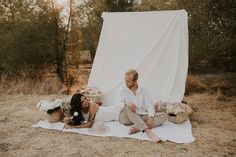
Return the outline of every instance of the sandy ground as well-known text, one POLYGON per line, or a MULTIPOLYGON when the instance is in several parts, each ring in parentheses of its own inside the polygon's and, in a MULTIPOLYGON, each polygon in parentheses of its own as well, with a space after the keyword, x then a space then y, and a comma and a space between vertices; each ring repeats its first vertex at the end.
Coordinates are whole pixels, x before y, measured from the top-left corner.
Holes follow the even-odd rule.
POLYGON ((45 113, 39 112, 35 105, 39 100, 44 99, 56 98, 56 95, 43 96, 35 95, 0 95, 0 156, 8 157, 15 156, 25 157, 52 156, 90 157, 93 156, 115 156, 156 157, 160 156, 167 157, 185 156, 184 157, 192 156, 196 157, 209 156, 225 157, 236 156, 236 97, 221 97, 220 99, 214 94, 196 94, 186 97, 185 98, 194 111, 190 118, 193 126, 193 134, 197 140, 190 144, 176 144, 172 142, 153 143, 148 141, 139 141, 139 140, 123 138, 123 139, 107 137, 106 138, 89 136, 72 133, 66 133, 58 134, 58 131, 49 130, 38 128, 32 128, 31 125, 36 123, 41 119, 46 119, 45 113))

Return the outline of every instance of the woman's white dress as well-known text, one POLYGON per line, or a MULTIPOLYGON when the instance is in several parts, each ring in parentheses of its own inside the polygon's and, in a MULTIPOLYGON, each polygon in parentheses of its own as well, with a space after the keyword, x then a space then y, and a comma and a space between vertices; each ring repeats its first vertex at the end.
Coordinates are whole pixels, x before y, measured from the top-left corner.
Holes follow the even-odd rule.
POLYGON ((94 121, 96 122, 101 121, 105 122, 110 121, 117 121, 119 117, 119 109, 115 106, 100 106, 96 114, 94 121))
MULTIPOLYGON (((99 106, 99 108, 96 113, 94 120, 96 122, 100 122, 117 121, 119 117, 119 108, 118 108, 115 106, 99 106)), ((83 115, 86 121, 87 121, 89 117, 89 113, 87 114, 83 113, 83 115)))

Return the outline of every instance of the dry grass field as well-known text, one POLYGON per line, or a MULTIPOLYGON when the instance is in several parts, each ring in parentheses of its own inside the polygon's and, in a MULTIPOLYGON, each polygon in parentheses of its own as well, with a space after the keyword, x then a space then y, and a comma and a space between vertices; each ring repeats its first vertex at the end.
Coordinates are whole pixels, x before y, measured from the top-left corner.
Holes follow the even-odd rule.
MULTIPOLYGON (((64 133, 60 134, 56 131, 49 130, 38 128, 32 128, 31 125, 36 123, 42 119, 46 119, 45 113, 37 111, 36 104, 39 100, 43 99, 66 98, 66 95, 50 94, 40 95, 39 93, 31 94, 2 93, 0 96, 0 156, 5 157, 13 157, 17 156, 21 157, 60 156, 77 157, 106 156, 149 157, 156 157, 160 156, 167 157, 174 157, 178 156, 189 157, 231 157, 236 156, 236 96, 228 95, 229 91, 232 93, 233 89, 226 90, 226 87, 220 89, 222 84, 226 85, 220 81, 216 90, 209 87, 211 83, 208 79, 208 84, 200 79, 196 80, 192 79, 192 83, 189 83, 187 89, 188 92, 184 99, 192 107, 193 112, 190 118, 192 124, 193 132, 196 141, 189 144, 177 144, 169 141, 156 144, 151 142, 124 138, 123 139, 107 137, 95 137, 72 133, 64 133), (196 89, 201 91, 196 94, 196 89)), ((8 91, 12 90, 9 87, 8 91)), ((195 79, 200 77, 194 77, 195 79)), ((212 80, 218 80, 216 78, 212 80)))

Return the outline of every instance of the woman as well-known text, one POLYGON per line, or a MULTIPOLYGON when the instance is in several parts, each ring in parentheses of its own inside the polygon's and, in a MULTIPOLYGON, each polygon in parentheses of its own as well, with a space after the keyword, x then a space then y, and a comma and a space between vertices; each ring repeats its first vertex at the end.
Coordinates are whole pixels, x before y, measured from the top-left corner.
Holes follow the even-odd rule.
POLYGON ((67 123, 65 127, 68 128, 89 128, 92 126, 93 122, 100 121, 104 121, 102 122, 109 121, 118 120, 119 113, 118 109, 114 106, 104 106, 106 107, 100 106, 96 103, 92 101, 89 101, 83 94, 77 93, 72 96, 70 107, 71 105, 70 112, 71 117, 72 115, 71 122, 69 117, 67 117, 64 119, 65 123, 67 123))

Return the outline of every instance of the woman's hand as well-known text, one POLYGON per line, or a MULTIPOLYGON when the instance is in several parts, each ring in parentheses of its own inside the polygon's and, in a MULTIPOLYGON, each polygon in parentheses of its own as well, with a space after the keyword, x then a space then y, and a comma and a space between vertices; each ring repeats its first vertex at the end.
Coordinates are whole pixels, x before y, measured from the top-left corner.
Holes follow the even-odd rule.
POLYGON ((68 129, 73 128, 73 126, 66 124, 65 123, 65 128, 68 129))
POLYGON ((65 117, 64 119, 64 123, 67 124, 69 123, 70 119, 69 117, 65 117))

